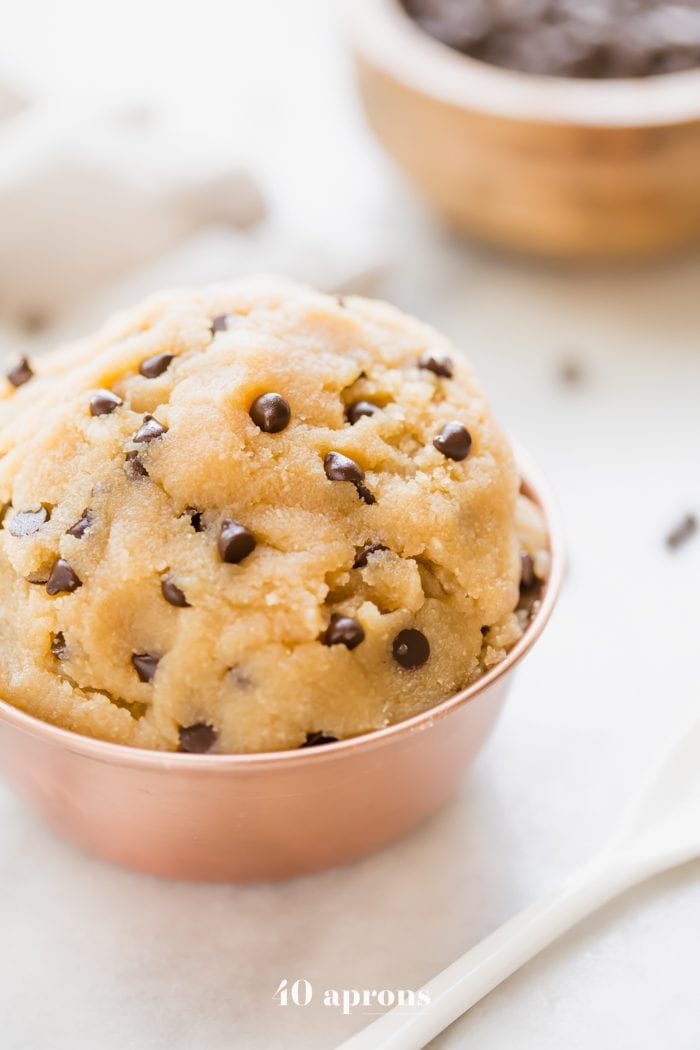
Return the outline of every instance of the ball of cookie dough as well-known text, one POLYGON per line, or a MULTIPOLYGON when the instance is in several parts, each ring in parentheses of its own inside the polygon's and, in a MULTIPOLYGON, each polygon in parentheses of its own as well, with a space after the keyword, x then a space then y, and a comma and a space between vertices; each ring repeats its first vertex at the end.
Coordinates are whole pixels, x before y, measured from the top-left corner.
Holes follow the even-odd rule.
POLYGON ((165 294, 115 318, 97 335, 48 356, 11 365, 0 400, 0 587, 0 696, 26 712, 80 733, 140 747, 191 752, 252 752, 297 748, 366 733, 423 711, 467 684, 502 657, 521 633, 527 613, 521 599, 546 572, 545 536, 538 510, 523 497, 512 453, 467 365, 436 332, 382 303, 352 297, 339 300, 280 279, 255 278, 208 288, 165 294))

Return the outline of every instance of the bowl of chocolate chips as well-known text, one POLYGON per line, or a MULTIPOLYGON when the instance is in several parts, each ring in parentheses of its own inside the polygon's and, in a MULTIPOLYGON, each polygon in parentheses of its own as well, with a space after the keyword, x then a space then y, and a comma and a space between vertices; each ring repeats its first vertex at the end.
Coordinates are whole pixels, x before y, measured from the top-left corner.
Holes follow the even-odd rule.
POLYGON ((348 861, 402 834, 445 801, 493 725, 520 660, 539 637, 554 604, 561 575, 561 538, 545 485, 497 425, 467 362, 435 331, 382 302, 329 296, 283 279, 262 277, 160 295, 116 317, 94 336, 34 360, 10 361, 0 392, 0 581, 0 772, 50 825, 87 850, 133 868, 172 877, 238 881, 288 876, 348 861))
POLYGON ((393 158, 451 226, 475 238, 518 251, 557 258, 588 259, 637 258, 675 249, 700 240, 700 0, 431 0, 360 0, 350 6, 348 18, 360 90, 370 125, 393 158))

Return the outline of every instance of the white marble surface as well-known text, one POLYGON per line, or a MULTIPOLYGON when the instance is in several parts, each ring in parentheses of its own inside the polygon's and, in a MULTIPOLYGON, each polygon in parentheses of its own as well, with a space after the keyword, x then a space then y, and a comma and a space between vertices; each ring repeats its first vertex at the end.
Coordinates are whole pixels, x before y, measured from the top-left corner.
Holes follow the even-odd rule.
MULTIPOLYGON (((13 9, 0 36, 0 69, 23 90, 50 90, 67 105, 79 103, 87 77, 94 95, 169 105, 193 139, 229 135, 238 155, 243 140, 271 195, 288 236, 317 236, 338 254, 344 229, 367 230, 394 261, 380 291, 445 329, 472 358, 502 418, 549 474, 562 506, 570 550, 570 573, 556 618, 522 670, 499 728, 451 806, 405 840, 354 866, 285 884, 238 888, 171 884, 113 869, 54 839, 0 786, 0 1045, 11 1050, 194 1050, 330 1048, 370 1019, 319 1006, 281 1008, 271 998, 281 978, 305 977, 316 989, 416 987, 525 903, 552 886, 599 845, 661 745, 698 705, 700 538, 669 554, 663 536, 686 510, 700 511, 700 262, 693 258, 634 271, 585 273, 531 266, 458 244, 439 230, 377 150, 363 129, 334 27, 334 6, 320 0, 144 5, 128 0, 110 9, 84 2, 27 0, 13 9), (582 384, 568 387, 557 379, 557 363, 570 355, 583 362, 582 384)), ((700 965, 700 867, 695 863, 626 895, 528 966, 432 1044, 478 1050, 696 1050, 700 1042, 697 996, 700 965)))

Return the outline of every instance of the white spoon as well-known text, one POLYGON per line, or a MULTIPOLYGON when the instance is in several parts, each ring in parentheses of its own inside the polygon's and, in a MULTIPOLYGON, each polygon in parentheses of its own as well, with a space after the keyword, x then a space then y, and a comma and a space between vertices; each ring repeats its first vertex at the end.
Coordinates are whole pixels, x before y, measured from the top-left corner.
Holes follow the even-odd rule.
POLYGON ((551 896, 522 910, 421 988, 431 998, 428 1006, 394 1008, 346 1042, 338 1050, 419 1050, 515 971, 585 917, 632 886, 652 876, 700 856, 700 720, 696 721, 683 733, 620 824, 610 843, 574 874, 551 896))

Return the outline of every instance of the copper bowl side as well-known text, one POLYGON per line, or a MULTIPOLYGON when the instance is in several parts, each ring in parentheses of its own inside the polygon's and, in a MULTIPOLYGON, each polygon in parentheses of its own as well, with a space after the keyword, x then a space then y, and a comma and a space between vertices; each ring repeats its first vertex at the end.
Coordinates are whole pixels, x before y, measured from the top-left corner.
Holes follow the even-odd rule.
POLYGON ((462 55, 435 40, 412 21, 398 0, 351 0, 346 12, 361 96, 370 125, 383 145, 449 224, 467 234, 519 251, 560 258, 631 258, 662 252, 700 239, 700 69, 634 79, 592 80, 532 75, 493 66, 462 55))
POLYGON ((554 606, 562 578, 563 556, 561 531, 544 484, 528 469, 525 490, 543 508, 550 535, 552 566, 539 608, 525 634, 501 663, 465 690, 416 717, 377 732, 317 748, 252 755, 192 755, 141 750, 88 738, 40 721, 0 700, 0 770, 18 794, 57 832, 92 853, 122 865, 153 874, 183 879, 239 882, 287 877, 344 863, 372 851, 410 829, 437 808, 452 794, 466 765, 471 761, 496 721, 518 663, 540 635, 554 606))

